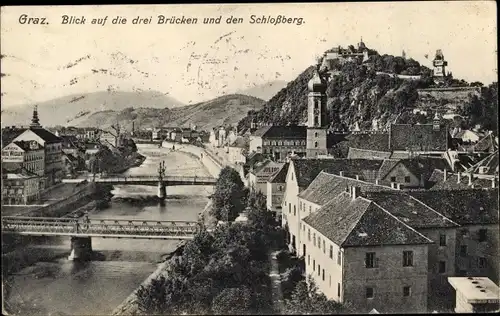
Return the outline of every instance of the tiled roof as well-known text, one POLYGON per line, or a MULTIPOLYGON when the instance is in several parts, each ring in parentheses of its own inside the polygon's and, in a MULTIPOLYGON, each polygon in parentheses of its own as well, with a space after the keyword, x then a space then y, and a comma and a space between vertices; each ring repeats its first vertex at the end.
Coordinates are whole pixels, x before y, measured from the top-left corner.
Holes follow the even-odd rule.
MULTIPOLYGON (((349 167, 351 170, 359 170, 361 171, 370 169, 363 169, 362 170, 363 166, 358 164, 357 169, 348 166, 350 164, 347 159, 292 159, 294 166, 297 181, 300 188, 306 188, 322 170, 330 169, 337 172, 341 171, 345 171, 347 173, 349 167)), ((351 164, 356 165, 356 161, 351 164)), ((378 166, 376 169, 378 170, 378 166)))
POLYGON ((307 127, 305 126, 266 126, 259 129, 252 134, 253 136, 257 136, 265 138, 288 139, 306 139, 307 127))
POLYGON ((498 190, 469 189, 467 190, 453 190, 425 191, 421 190, 407 192, 411 195, 457 223, 461 225, 473 224, 498 224, 499 219, 498 196, 498 190))
MULTIPOLYGON (((15 144, 25 151, 29 151, 33 150, 30 145, 31 142, 27 141, 15 141, 14 144, 15 144)), ((38 148, 34 149, 35 150, 43 150, 43 146, 37 142, 38 148)))
POLYGON ((405 224, 371 201, 361 197, 359 197, 353 200, 348 192, 344 192, 312 214, 304 218, 304 222, 321 233, 327 238, 342 247, 386 245, 421 244, 426 244, 433 242, 405 224))
POLYGON ((349 178, 340 176, 322 171, 318 175, 305 190, 300 193, 299 197, 315 204, 319 205, 323 205, 327 203, 343 192, 345 192, 348 187, 354 185, 360 187, 361 191, 370 191, 391 190, 391 188, 349 178))
POLYGON ((447 172, 446 182, 444 179, 444 172, 436 168, 429 179, 430 190, 464 190, 474 188, 492 188, 492 181, 495 181, 497 188, 498 186, 498 179, 492 179, 479 178, 473 175, 472 179, 472 183, 473 187, 469 185, 469 173, 461 173, 460 182, 458 180, 458 173, 453 173, 447 172))
POLYGON ((480 167, 486 167, 485 173, 483 174, 492 175, 498 175, 499 171, 499 158, 498 149, 497 151, 488 156, 475 165, 471 168, 468 170, 478 174, 480 171, 480 167))
POLYGON ((412 125, 408 124, 391 124, 390 133, 389 147, 391 151, 398 150, 406 150, 411 149, 414 151, 446 151, 448 148, 448 141, 452 138, 449 134, 447 126, 443 125, 440 126, 439 130, 434 130, 433 124, 416 124, 412 125))
POLYGON ((245 148, 248 146, 248 139, 246 137, 238 136, 230 146, 232 147, 245 148))
POLYGON ((400 162, 400 160, 392 159, 385 159, 380 167, 379 172, 379 179, 381 179, 385 178, 388 173, 400 162))
POLYGON ((12 141, 13 140, 20 135, 27 129, 24 128, 3 128, 2 131, 2 148, 10 144, 12 141))
POLYGON ((269 182, 274 183, 284 183, 286 182, 286 178, 288 171, 289 164, 288 162, 284 164, 278 173, 277 173, 269 179, 269 182))
POLYGON ((413 158, 400 160, 400 161, 411 173, 419 178, 423 177, 426 181, 430 178, 433 173, 435 169, 452 171, 445 159, 436 157, 417 156, 413 158))
MULTIPOLYGON (((386 190, 375 192, 363 192, 362 195, 380 206, 405 223, 414 228, 450 227, 456 227, 458 225, 442 214, 437 212, 427 205, 403 191, 395 190, 386 190)), ((433 194, 439 194, 437 191, 433 194)))
POLYGON ((474 145, 473 150, 476 151, 483 151, 492 152, 498 149, 498 146, 493 135, 491 133, 481 139, 474 145))
POLYGON ((54 143, 61 142, 61 138, 60 138, 51 132, 43 128, 30 128, 30 130, 41 138, 47 143, 54 143))
POLYGON ((350 147, 348 150, 347 158, 350 159, 388 159, 392 157, 391 152, 378 151, 363 149, 356 148, 350 147))
POLYGON ((383 151, 389 151, 389 135, 386 133, 356 133, 347 136, 346 139, 350 148, 364 149, 369 150, 385 152, 383 151))

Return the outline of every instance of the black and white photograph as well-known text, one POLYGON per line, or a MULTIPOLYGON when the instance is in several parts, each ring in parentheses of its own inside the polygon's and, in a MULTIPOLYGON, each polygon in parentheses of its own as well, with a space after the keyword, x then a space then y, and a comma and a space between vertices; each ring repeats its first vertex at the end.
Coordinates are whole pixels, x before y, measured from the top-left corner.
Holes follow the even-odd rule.
POLYGON ((384 1, 376 2, 261 3, 1 6, 0 18, 1 160, 2 314, 24 316, 235 315, 499 313, 500 307, 497 3, 493 1, 384 1))

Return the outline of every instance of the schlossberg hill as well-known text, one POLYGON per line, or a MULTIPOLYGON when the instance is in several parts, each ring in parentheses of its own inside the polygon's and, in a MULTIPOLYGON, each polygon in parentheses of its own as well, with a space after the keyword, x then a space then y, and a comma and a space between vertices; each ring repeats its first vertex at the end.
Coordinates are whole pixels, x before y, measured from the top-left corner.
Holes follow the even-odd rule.
MULTIPOLYGON (((411 58, 406 58, 401 56, 381 55, 375 50, 367 49, 367 56, 363 56, 362 50, 351 45, 346 49, 336 48, 326 51, 322 61, 321 71, 330 77, 326 93, 328 98, 327 106, 331 130, 345 131, 353 128, 357 125, 361 130, 371 130, 375 124, 382 130, 395 121, 399 123, 425 123, 432 119, 435 111, 446 106, 442 100, 437 100, 426 116, 412 111, 421 105, 417 89, 437 88, 432 76, 432 70, 411 58), (328 60, 329 53, 342 51, 346 55, 328 60)), ((238 128, 248 128, 253 119, 256 124, 272 125, 300 125, 306 122, 307 106, 308 82, 312 76, 315 65, 305 70, 272 98, 258 111, 251 111, 238 124, 238 128)), ((480 96, 473 96, 467 101, 459 104, 456 110, 457 115, 449 125, 469 128, 479 124, 485 129, 497 131, 497 82, 485 87, 479 82, 470 83, 454 79, 451 74, 446 75, 439 87, 467 87, 471 86, 482 87, 480 96)))

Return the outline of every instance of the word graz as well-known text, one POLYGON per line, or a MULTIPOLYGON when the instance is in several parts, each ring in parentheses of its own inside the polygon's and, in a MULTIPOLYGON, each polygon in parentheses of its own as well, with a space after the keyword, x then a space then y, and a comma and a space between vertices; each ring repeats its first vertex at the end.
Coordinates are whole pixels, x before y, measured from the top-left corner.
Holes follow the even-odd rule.
POLYGON ((38 24, 47 25, 49 24, 46 18, 47 17, 31 17, 26 14, 21 14, 18 20, 20 24, 38 24))

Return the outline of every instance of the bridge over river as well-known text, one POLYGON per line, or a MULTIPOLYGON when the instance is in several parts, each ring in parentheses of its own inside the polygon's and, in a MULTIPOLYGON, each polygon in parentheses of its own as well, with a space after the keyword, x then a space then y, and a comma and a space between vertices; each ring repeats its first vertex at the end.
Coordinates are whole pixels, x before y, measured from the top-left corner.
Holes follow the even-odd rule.
POLYGON ((186 240, 193 239, 195 234, 201 227, 199 222, 193 221, 167 221, 132 219, 120 219, 66 218, 34 217, 2 217, 2 233, 36 236, 66 236, 71 237, 71 247, 72 253, 69 259, 81 258, 86 256, 92 252, 91 237, 110 238, 156 239, 171 240, 186 240))
POLYGON ((90 177, 74 179, 63 179, 62 183, 78 183, 86 181, 116 185, 143 185, 154 186, 158 185, 161 180, 164 186, 196 185, 213 185, 216 183, 216 179, 212 177, 183 176, 165 176, 160 180, 158 176, 135 176, 113 175, 109 175, 104 177, 90 177))

